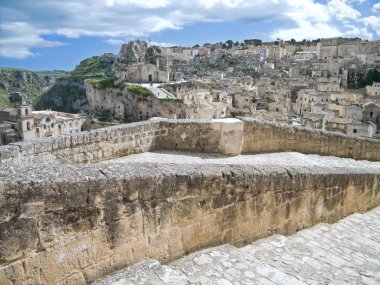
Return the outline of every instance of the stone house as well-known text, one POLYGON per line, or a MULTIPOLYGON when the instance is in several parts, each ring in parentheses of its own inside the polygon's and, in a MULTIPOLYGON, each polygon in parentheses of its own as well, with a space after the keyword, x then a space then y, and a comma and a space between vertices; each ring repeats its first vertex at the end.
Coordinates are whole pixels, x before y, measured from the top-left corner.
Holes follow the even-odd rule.
POLYGON ((23 140, 24 141, 28 141, 40 138, 66 134, 83 131, 85 122, 89 118, 85 115, 64 113, 49 110, 45 111, 33 111, 31 103, 24 94, 21 98, 21 102, 16 103, 14 109, 9 108, 0 112, 1 119, 0 123, 10 125, 11 129, 0 131, 2 135, 1 143, 4 144, 15 141, 23 140), (8 113, 9 117, 6 117, 6 113, 8 113), (16 135, 17 139, 13 139, 16 135))
POLYGON ((353 120, 352 122, 347 125, 347 130, 346 134, 353 135, 363 136, 368 137, 372 137, 376 134, 377 130, 377 126, 374 123, 370 122, 362 122, 353 120))
POLYGON ((305 112, 310 112, 312 111, 312 107, 317 104, 325 104, 330 101, 329 100, 329 95, 323 92, 317 92, 316 90, 312 89, 302 89, 298 92, 295 107, 296 105, 296 114, 297 112, 300 116, 301 115, 305 112))
POLYGON ((366 88, 366 93, 371 97, 380 96, 380 82, 373 82, 372 86, 368 86, 364 87, 366 88))
POLYGON ((364 116, 364 121, 369 121, 375 123, 379 129, 379 127, 380 119, 379 121, 380 115, 380 106, 371 102, 369 102, 363 105, 364 111, 363 118, 364 116))
POLYGON ((377 131, 377 126, 372 122, 365 122, 357 121, 352 119, 338 118, 333 118, 329 120, 328 120, 326 124, 326 130, 331 131, 340 132, 345 134, 362 136, 371 137, 375 135, 377 131))
POLYGON ((345 107, 344 116, 347 119, 352 119, 356 121, 363 121, 364 117, 364 109, 361 108, 357 106, 351 105, 352 106, 347 106, 345 107))
POLYGON ((328 77, 320 77, 316 80, 315 87, 316 85, 316 90, 324 92, 331 92, 331 91, 335 92, 339 92, 340 90, 340 85, 341 81, 340 77, 336 76, 335 76, 328 77))

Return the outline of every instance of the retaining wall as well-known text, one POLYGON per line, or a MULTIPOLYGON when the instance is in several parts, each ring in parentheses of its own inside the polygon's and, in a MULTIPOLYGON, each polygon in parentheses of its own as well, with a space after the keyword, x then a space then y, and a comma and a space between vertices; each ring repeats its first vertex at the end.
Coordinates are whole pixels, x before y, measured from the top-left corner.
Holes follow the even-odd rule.
POLYGON ((167 262, 201 248, 227 243, 240 246, 259 238, 274 234, 291 234, 298 230, 320 222, 334 222, 354 212, 367 210, 378 205, 380 201, 380 171, 368 173, 365 169, 308 168, 259 167, 240 165, 231 166, 128 164, 119 164, 101 165, 73 164, 55 165, 40 164, 38 171, 31 165, 0 166, 0 284, 86 284, 113 271, 150 257, 167 262))
POLYGON ((264 121, 260 119, 241 118, 239 119, 201 120, 155 120, 123 125, 67 135, 47 138, 30 142, 19 142, 0 147, 0 163, 74 163, 95 162, 125 155, 161 149, 201 152, 218 152, 225 155, 232 155, 289 151, 295 151, 310 154, 315 154, 371 160, 380 160, 380 140, 351 136, 330 132, 290 126, 273 122, 264 121))
POLYGON ((242 118, 244 125, 244 129, 242 153, 264 153, 273 152, 294 151, 309 154, 317 154, 358 159, 373 160, 377 161, 380 160, 380 140, 368 138, 347 135, 339 133, 299 127, 290 126, 274 122, 265 121, 260 119, 242 118))

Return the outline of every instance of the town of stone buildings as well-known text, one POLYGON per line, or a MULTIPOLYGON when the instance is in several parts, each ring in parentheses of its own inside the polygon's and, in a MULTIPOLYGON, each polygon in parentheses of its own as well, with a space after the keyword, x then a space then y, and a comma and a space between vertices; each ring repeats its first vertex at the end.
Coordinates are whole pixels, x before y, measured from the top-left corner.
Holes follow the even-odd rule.
POLYGON ((34 110, 27 93, 12 93, 14 107, 0 110, 0 284, 308 284, 380 284, 380 203, 380 75, 380 42, 348 38, 330 38, 310 41, 279 41, 265 43, 256 39, 188 47, 158 47, 144 41, 134 40, 122 45, 119 54, 102 55, 111 63, 112 78, 85 78, 82 86, 85 96, 76 100, 74 105, 83 104, 77 114, 51 110, 34 110))
MULTIPOLYGON (((141 120, 157 117, 181 119, 214 119, 240 116, 259 117, 278 122, 366 137, 377 137, 379 124, 380 84, 379 69, 380 59, 380 43, 376 41, 362 41, 357 38, 331 38, 297 43, 279 41, 266 43, 256 40, 233 43, 230 47, 225 44, 208 44, 191 48, 177 46, 168 48, 161 48, 140 40, 132 41, 122 46, 118 55, 110 55, 116 57, 114 86, 107 88, 100 88, 90 80, 85 83, 87 104, 82 113, 95 114, 106 113, 118 119, 124 119, 130 117, 141 120), (136 84, 152 92, 154 98, 139 98, 121 88, 127 84, 136 84)), ((2 144, 22 140, 27 140, 59 134, 64 134, 81 130, 85 119, 84 115, 72 115, 48 111, 31 111, 27 116, 20 109, 28 102, 26 98, 17 108, 1 110, 2 144), (28 115, 35 116, 29 127, 22 125, 28 115), (44 123, 43 115, 57 122, 44 123)))

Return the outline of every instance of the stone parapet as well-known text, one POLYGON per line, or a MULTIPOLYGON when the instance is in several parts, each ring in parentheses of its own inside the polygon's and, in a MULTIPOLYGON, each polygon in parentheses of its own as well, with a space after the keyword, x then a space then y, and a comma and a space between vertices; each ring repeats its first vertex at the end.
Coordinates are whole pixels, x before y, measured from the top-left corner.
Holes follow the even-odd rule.
POLYGON ((307 154, 316 154, 370 160, 380 160, 380 140, 346 135, 338 133, 291 126, 283 124, 250 118, 241 118, 239 119, 197 120, 174 120, 162 119, 122 125, 67 135, 47 138, 30 142, 19 142, 0 147, 0 164, 7 163, 82 163, 95 162, 136 153, 162 149, 216 153, 232 155, 290 151, 295 151, 307 154))
POLYGON ((244 133, 243 138, 242 153, 248 154, 291 151, 300 152, 306 154, 315 154, 376 161, 380 161, 380 141, 375 139, 361 137, 342 134, 340 133, 287 125, 275 122, 271 122, 256 118, 240 118, 244 123, 244 133))
POLYGON ((334 222, 354 212, 365 211, 380 204, 380 170, 360 168, 302 167, 287 167, 240 165, 196 165, 111 163, 107 164, 39 164, 37 172, 35 164, 0 165, 0 284, 87 284, 111 272, 150 257, 167 262, 201 248, 227 243, 241 246, 259 238, 275 234, 289 234, 320 222, 334 222))

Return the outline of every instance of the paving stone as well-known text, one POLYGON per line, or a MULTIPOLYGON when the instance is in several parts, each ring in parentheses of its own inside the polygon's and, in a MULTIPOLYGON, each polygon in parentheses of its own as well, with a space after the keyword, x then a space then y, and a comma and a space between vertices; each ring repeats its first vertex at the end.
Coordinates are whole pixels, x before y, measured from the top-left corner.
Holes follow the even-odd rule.
POLYGON ((259 240, 247 246, 240 248, 227 244, 193 253, 168 265, 161 265, 158 261, 148 260, 130 267, 96 284, 103 285, 148 284, 166 284, 233 285, 237 284, 270 285, 279 284, 294 285, 311 284, 309 285, 326 284, 344 285, 349 284, 380 284, 380 207, 364 214, 354 214, 332 225, 320 224, 312 228, 303 230, 289 237, 278 235, 259 240))

